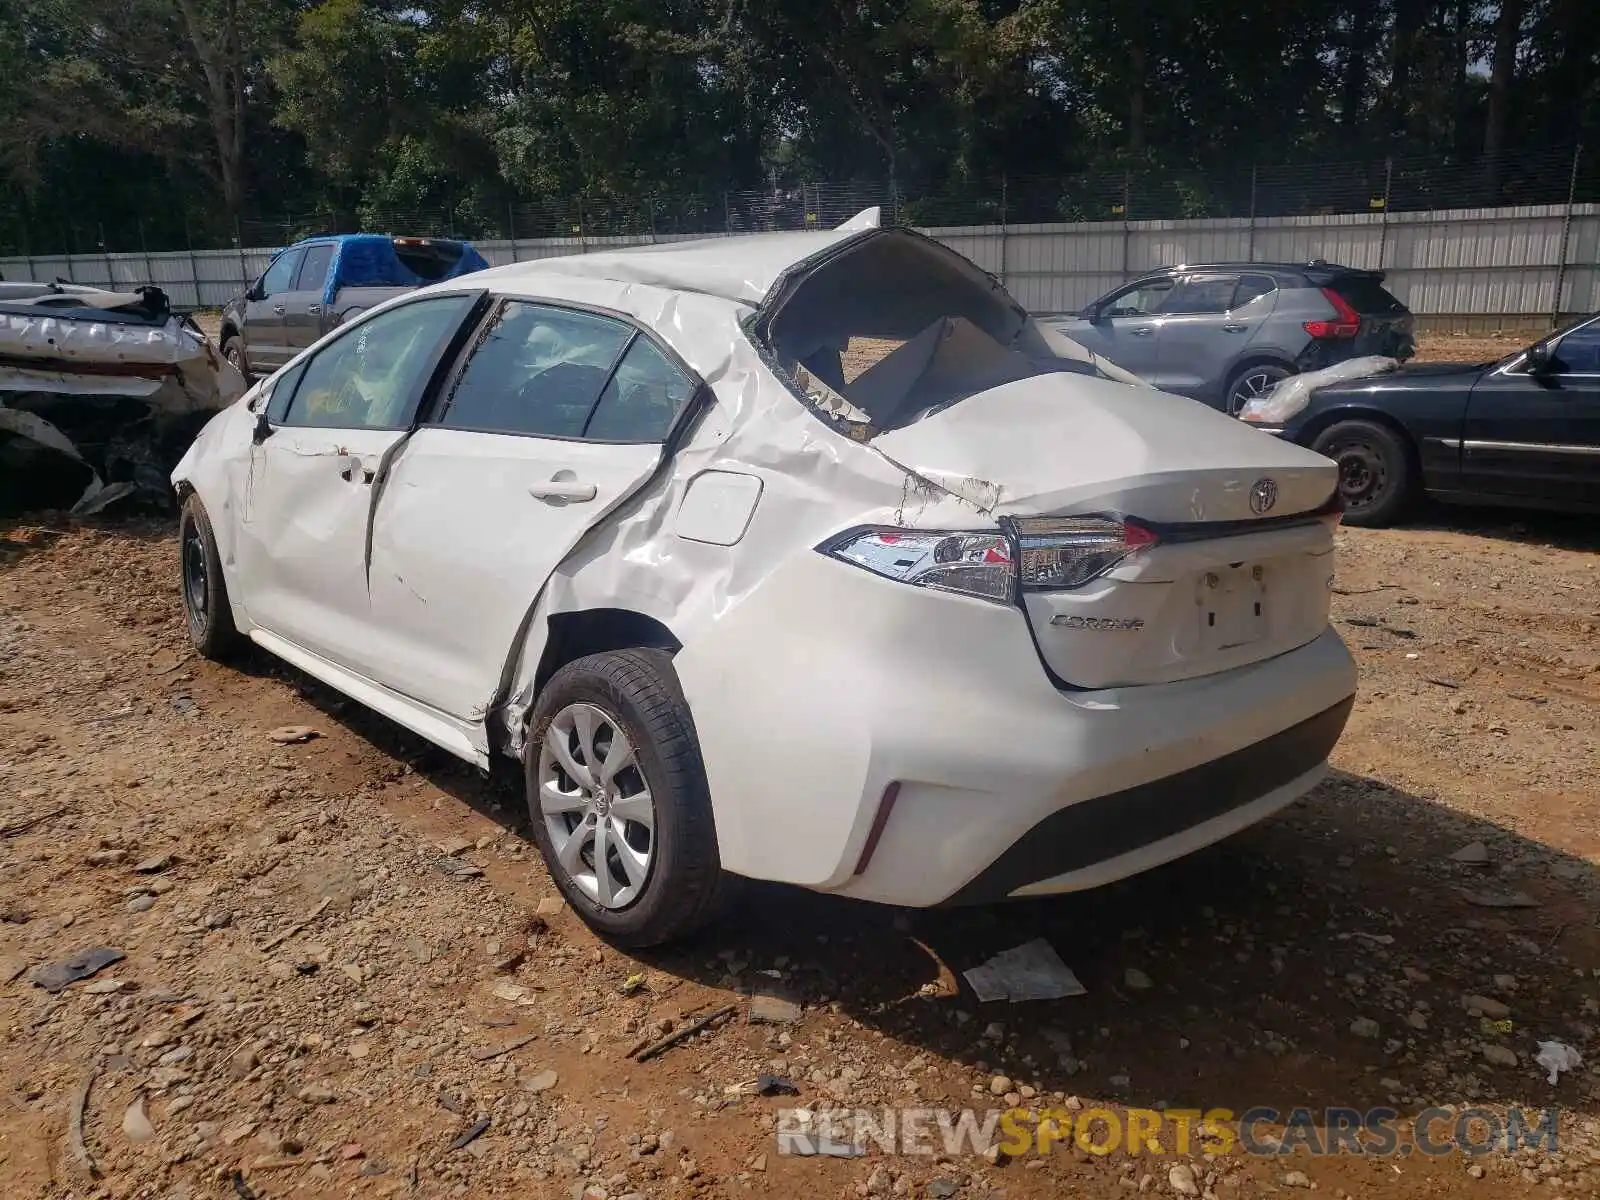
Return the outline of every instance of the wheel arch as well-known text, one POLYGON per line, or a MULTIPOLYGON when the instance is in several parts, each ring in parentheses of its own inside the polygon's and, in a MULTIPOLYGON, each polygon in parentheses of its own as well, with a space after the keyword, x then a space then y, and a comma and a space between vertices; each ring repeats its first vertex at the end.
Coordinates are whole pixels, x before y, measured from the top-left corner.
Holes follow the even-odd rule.
POLYGON ((1296 440, 1309 449, 1315 440, 1333 426, 1348 421, 1363 421, 1384 427, 1398 437, 1407 454, 1409 464, 1420 480, 1421 464, 1420 451, 1415 437, 1402 421, 1382 410, 1360 406, 1345 406, 1318 413, 1308 420, 1300 430, 1296 440))

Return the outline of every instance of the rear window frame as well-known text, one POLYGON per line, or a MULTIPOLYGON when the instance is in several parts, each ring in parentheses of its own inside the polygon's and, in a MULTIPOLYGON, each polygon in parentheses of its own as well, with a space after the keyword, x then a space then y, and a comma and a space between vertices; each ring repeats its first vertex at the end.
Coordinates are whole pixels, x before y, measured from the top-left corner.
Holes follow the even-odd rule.
POLYGON ((493 294, 477 320, 469 322, 469 330, 431 392, 415 412, 415 429, 431 428, 483 435, 602 445, 641 445, 674 446, 680 433, 703 406, 709 390, 702 376, 667 342, 632 315, 602 306, 517 292, 493 294), (450 425, 443 422, 451 398, 481 340, 510 303, 521 303, 611 319, 629 330, 600 387, 585 422, 585 428, 622 361, 639 338, 647 338, 684 375, 691 385, 689 395, 661 440, 619 440, 450 425))
POLYGON ((1323 286, 1339 295, 1348 305, 1362 316, 1383 317, 1398 316, 1409 312, 1408 306, 1384 286, 1384 280, 1380 277, 1355 273, 1336 275, 1323 286), (1382 308, 1370 307, 1364 299, 1357 299, 1361 293, 1357 289, 1370 289, 1386 298, 1388 303, 1382 308))

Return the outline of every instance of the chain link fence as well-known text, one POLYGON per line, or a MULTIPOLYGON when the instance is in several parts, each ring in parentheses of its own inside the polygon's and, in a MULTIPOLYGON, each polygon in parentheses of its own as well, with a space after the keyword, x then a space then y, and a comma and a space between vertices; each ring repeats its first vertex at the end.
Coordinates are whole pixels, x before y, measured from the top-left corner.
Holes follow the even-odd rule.
POLYGON ((831 228, 867 207, 881 207, 885 222, 925 227, 1237 218, 1253 219, 1600 202, 1600 148, 1566 147, 1510 151, 1493 159, 1464 160, 1443 156, 1225 167, 1211 172, 1122 168, 1065 176, 1022 175, 903 187, 892 181, 819 182, 703 195, 576 196, 511 202, 488 210, 477 200, 453 206, 257 214, 222 235, 196 232, 172 214, 46 213, 15 204, 0 207, 0 256, 46 256, 283 246, 306 236, 360 231, 491 240, 618 237, 661 238, 702 234, 831 228))

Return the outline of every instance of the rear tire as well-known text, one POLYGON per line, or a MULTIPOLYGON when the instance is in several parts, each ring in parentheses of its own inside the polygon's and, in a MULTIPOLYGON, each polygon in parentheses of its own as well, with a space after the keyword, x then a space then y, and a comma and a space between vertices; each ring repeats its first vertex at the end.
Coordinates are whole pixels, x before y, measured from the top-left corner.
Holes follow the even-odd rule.
POLYGON ((574 911, 600 936, 623 947, 644 947, 682 938, 715 918, 730 900, 735 880, 721 871, 708 787, 691 716, 666 652, 642 648, 608 652, 578 659, 557 671, 543 690, 530 719, 524 762, 526 797, 534 836, 551 876, 574 911))
POLYGON ((1282 364, 1268 362, 1247 365, 1236 372, 1230 378, 1224 392, 1225 411, 1228 415, 1237 417, 1247 401, 1263 395, 1279 382, 1295 373, 1282 364))
POLYGON ((1417 480, 1410 448, 1399 434, 1383 425, 1371 421, 1351 420, 1332 425, 1315 439, 1311 448, 1339 464, 1339 492, 1345 507, 1343 522, 1352 526, 1375 527, 1391 524, 1402 515, 1414 496, 1417 480))
POLYGON ((225 661, 238 653, 245 641, 235 626, 218 552, 209 518, 198 496, 192 493, 183 503, 179 525, 182 599, 192 644, 201 655, 215 661, 225 661))
POLYGON ((237 335, 224 338, 222 345, 222 353, 224 358, 240 371, 246 383, 250 384, 254 382, 244 351, 242 340, 237 335))

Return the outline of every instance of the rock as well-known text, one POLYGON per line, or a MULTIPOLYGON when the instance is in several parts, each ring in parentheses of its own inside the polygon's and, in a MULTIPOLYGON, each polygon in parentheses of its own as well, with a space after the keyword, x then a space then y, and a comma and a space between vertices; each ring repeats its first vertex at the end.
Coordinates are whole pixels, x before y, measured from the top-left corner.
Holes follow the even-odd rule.
POLYGON ((1361 1017, 1351 1021, 1350 1032, 1359 1038, 1376 1039, 1380 1034, 1381 1030, 1379 1025, 1375 1020, 1365 1017, 1361 1017))
POLYGON ((1472 1163, 1465 1168, 1468 1176, 1474 1179, 1483 1179, 1486 1173, 1485 1168, 1480 1164, 1476 1163, 1472 1163))
POLYGON ((1014 1086, 1011 1079, 1002 1075, 996 1075, 990 1080, 989 1087, 991 1094, 998 1096, 1003 1096, 1012 1091, 1014 1086))
POLYGON ((1128 967, 1124 973, 1124 983, 1131 990, 1147 990, 1153 987, 1153 982, 1147 974, 1138 968, 1128 967))
POLYGON ((204 915, 203 922, 206 929, 215 931, 226 928, 232 923, 233 914, 226 910, 211 910, 204 915))
POLYGON ((1408 965, 1402 967, 1402 971, 1408 982, 1420 984, 1425 984, 1431 982, 1431 977, 1426 972, 1408 965))
POLYGON ((1311 1188, 1312 1184, 1308 1176, 1303 1172, 1296 1170, 1287 1172, 1281 1177, 1281 1183, 1287 1187, 1307 1189, 1311 1188))
POLYGON ((929 1200, 948 1200, 956 1195, 959 1185, 956 1180, 945 1177, 940 1177, 932 1180, 926 1186, 925 1193, 929 1200))
POLYGON ((866 1190, 868 1195, 880 1196, 888 1194, 893 1183, 886 1166, 880 1164, 871 1173, 866 1182, 866 1190))
POLYGON ((528 1092, 538 1094, 554 1088, 558 1082, 557 1072, 548 1069, 523 1079, 522 1086, 528 1092))
POLYGON ((474 841, 464 837, 452 837, 436 844, 441 853, 447 856, 457 856, 474 847, 474 841))
POLYGON ((125 1136, 134 1143, 145 1143, 155 1139, 156 1131, 145 1113, 143 1096, 140 1096, 126 1110, 121 1124, 125 1136))
POLYGON ((170 869, 176 858, 170 853, 162 853, 145 859, 134 865, 132 869, 137 873, 150 874, 159 873, 170 869))
POLYGON ((1168 1184, 1176 1194, 1182 1196, 1200 1196, 1200 1188, 1193 1168, 1187 1164, 1177 1164, 1170 1168, 1168 1175, 1168 1184))
POLYGON ((347 1161, 365 1158, 365 1151, 361 1144, 355 1142, 345 1143, 340 1152, 340 1158, 347 1161))
POLYGON ((334 1091, 325 1084, 307 1084, 296 1093, 298 1099, 305 1103, 312 1104, 329 1104, 334 1103, 337 1097, 334 1091))
POLYGON ((89 866, 104 867, 118 865, 124 862, 128 856, 128 851, 120 849, 95 851, 85 857, 89 866))
POLYGON ((749 1167, 752 1171, 759 1172, 766 1172, 768 1164, 768 1159, 766 1153, 755 1155, 750 1161, 749 1167))
POLYGON ((1462 1001, 1464 1007, 1470 1012, 1475 1010, 1483 1016, 1495 1020, 1504 1019, 1510 1015, 1510 1007, 1498 1000, 1476 995, 1465 995, 1462 1001))
POLYGON ((1492 1065, 1509 1068, 1515 1068, 1520 1063, 1517 1054, 1508 1047, 1492 1044, 1488 1044, 1481 1047, 1481 1053, 1484 1060, 1492 1065))
POLYGON ((247 1046, 237 1051, 227 1062, 227 1070, 230 1077, 235 1080, 244 1080, 259 1063, 259 1057, 255 1047, 247 1046))
POLYGON ((450 856, 446 856, 439 859, 435 865, 440 872, 451 877, 463 880, 480 877, 484 874, 483 870, 466 860, 450 856))
POLYGON ((1482 841, 1474 841, 1462 847, 1450 855, 1450 860, 1459 863, 1471 865, 1485 865, 1491 860, 1486 844, 1482 841))
POLYGON ((1479 907, 1496 908, 1528 908, 1541 906, 1539 901, 1521 891, 1507 892, 1464 892, 1463 894, 1468 903, 1479 907))
POLYGON ((153 908, 156 903, 156 897, 147 893, 142 893, 129 900, 125 906, 125 911, 131 914, 138 914, 146 912, 153 908))
POLYGON ((97 980, 87 985, 83 990, 85 994, 94 995, 104 995, 113 994, 121 990, 124 985, 124 981, 116 979, 107 979, 103 980, 97 980))
POLYGON ((537 903, 535 911, 538 916, 547 917, 558 915, 567 907, 565 901, 559 897, 551 896, 541 898, 537 903))

